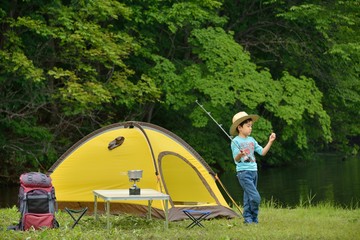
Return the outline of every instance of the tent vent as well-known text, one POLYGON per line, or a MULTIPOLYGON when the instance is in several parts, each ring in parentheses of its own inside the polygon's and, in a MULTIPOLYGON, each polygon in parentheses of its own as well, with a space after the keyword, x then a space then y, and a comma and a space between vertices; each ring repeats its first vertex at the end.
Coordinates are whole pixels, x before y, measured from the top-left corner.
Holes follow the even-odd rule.
POLYGON ((121 136, 114 139, 114 140, 109 143, 108 148, 109 150, 113 150, 114 148, 118 147, 123 144, 123 143, 125 139, 125 138, 121 136))

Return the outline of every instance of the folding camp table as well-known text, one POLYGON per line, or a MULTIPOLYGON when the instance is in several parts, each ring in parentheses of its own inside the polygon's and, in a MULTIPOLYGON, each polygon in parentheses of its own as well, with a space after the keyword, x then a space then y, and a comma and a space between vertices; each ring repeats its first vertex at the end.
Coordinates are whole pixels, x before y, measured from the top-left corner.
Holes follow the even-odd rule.
POLYGON ((141 195, 129 195, 129 189, 118 189, 116 190, 93 190, 94 198, 94 210, 95 220, 97 220, 97 201, 98 197, 103 199, 105 201, 106 207, 107 225, 107 229, 111 228, 110 227, 110 223, 109 219, 110 213, 110 201, 121 200, 148 200, 148 218, 151 219, 151 205, 153 200, 164 200, 165 216, 165 229, 169 228, 168 227, 168 207, 169 195, 162 193, 152 189, 141 189, 141 195))
POLYGON ((182 211, 192 220, 192 223, 186 227, 188 228, 192 228, 197 225, 197 226, 202 227, 204 227, 201 222, 202 221, 211 214, 211 211, 205 210, 196 210, 186 209, 182 211))

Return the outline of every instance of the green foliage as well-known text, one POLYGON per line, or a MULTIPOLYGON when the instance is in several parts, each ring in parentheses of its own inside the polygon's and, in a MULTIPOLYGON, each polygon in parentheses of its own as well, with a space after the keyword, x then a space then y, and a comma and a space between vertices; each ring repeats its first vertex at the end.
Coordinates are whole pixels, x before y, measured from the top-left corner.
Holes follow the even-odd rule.
MULTIPOLYGON (((195 30, 189 42, 194 45, 194 53, 199 53, 199 59, 202 61, 189 69, 193 72, 197 70, 199 74, 192 74, 200 77, 196 79, 195 87, 199 92, 207 96, 213 105, 224 107, 227 105, 239 104, 242 109, 252 113, 256 113, 262 108, 266 109, 268 115, 277 119, 275 126, 278 128, 276 132, 283 137, 280 139, 285 142, 280 144, 288 144, 293 143, 300 149, 308 148, 309 136, 327 142, 331 141, 330 125, 330 121, 329 117, 322 107, 322 95, 315 85, 314 81, 303 76, 299 78, 292 76, 285 72, 279 80, 272 79, 271 74, 265 69, 259 71, 254 63, 252 63, 248 54, 237 44, 233 40, 231 35, 226 33, 221 29, 216 29, 211 28, 204 30, 195 30), (313 124, 315 121, 320 123, 322 136, 307 133, 306 124, 313 124), (285 122, 285 128, 280 130, 281 122, 285 122)), ((273 128, 270 121, 265 117, 265 121, 259 124, 259 130, 255 130, 254 135, 261 143, 265 144, 268 140, 268 136, 273 128)), ((194 113, 191 116, 197 126, 204 126, 203 120, 198 119, 198 114, 194 113)), ((233 115, 241 109, 232 112, 226 119, 231 119, 233 115)))
POLYGON ((197 98, 228 131, 232 117, 238 111, 259 114, 261 118, 254 127, 253 136, 264 146, 272 130, 279 136, 263 163, 273 165, 285 163, 296 157, 305 158, 316 152, 324 149, 356 153, 359 148, 358 138, 360 131, 359 121, 355 121, 360 99, 359 4, 355 1, 335 1, 289 2, 281 0, 251 1, 188 0, 179 2, 170 0, 138 1, 39 1, 5 1, 0 4, 0 130, 0 143, 13 146, 0 153, 0 164, 13 162, 12 170, 2 167, 3 175, 17 176, 16 166, 18 162, 29 168, 48 167, 72 144, 85 135, 104 125, 126 120, 150 121, 177 133, 187 141, 219 172, 233 165, 229 150, 229 140, 224 134, 194 103, 197 98), (15 153, 14 149, 25 149, 15 153))
MULTIPOLYGON (((331 1, 291 2, 272 0, 268 1, 245 1, 239 2, 225 1, 224 10, 230 19, 226 29, 233 31, 236 41, 250 51, 253 61, 258 65, 268 68, 276 79, 281 79, 284 71, 297 78, 311 78, 317 88, 323 95, 321 102, 322 110, 314 115, 321 125, 315 123, 314 127, 308 129, 306 134, 308 139, 313 139, 313 133, 318 140, 320 134, 319 127, 324 133, 323 139, 327 142, 309 140, 308 144, 332 150, 350 152, 349 148, 356 148, 357 142, 350 139, 357 139, 359 132, 358 122, 349 120, 359 102, 359 56, 359 4, 355 1, 331 1), (332 144, 326 143, 332 139, 332 144), (330 124, 331 130, 326 126, 330 124)), ((303 116, 304 120, 309 117, 303 116)))
POLYGON ((200 27, 207 22, 211 22, 217 25, 224 23, 224 19, 218 16, 214 15, 211 10, 218 9, 222 4, 218 1, 213 1, 210 0, 206 1, 200 1, 190 2, 192 1, 175 3, 170 8, 164 9, 165 11, 161 14, 154 14, 153 16, 159 23, 163 23, 168 25, 168 29, 173 33, 175 33, 181 29, 186 27, 195 28, 195 29, 200 27))
POLYGON ((18 174, 27 171, 28 167, 33 167, 35 169, 39 169, 45 172, 52 161, 49 162, 49 157, 55 157, 54 153, 55 153, 54 147, 47 144, 52 141, 53 136, 46 127, 36 126, 34 123, 35 118, 29 118, 27 119, 13 120, 9 121, 5 119, 1 122, 3 128, 5 127, 2 132, 12 136, 12 138, 4 138, 0 141, 5 155, 7 159, 6 160, 7 165, 2 170, 2 174, 6 174, 11 175, 8 177, 15 177, 13 174, 18 178, 18 174), (21 138, 21 142, 17 141, 21 138))
MULTIPOLYGON (((3 157, 14 161, 14 167, 19 160, 25 168, 36 168, 39 164, 44 166, 44 172, 69 145, 63 145, 64 142, 72 142, 79 139, 79 135, 72 136, 73 133, 87 134, 87 123, 84 127, 85 133, 81 133, 82 129, 78 125, 83 122, 84 116, 89 115, 97 121, 94 112, 101 118, 101 112, 107 104, 124 105, 124 101, 119 101, 119 94, 114 86, 119 86, 131 89, 131 94, 122 97, 127 101, 135 102, 144 94, 153 101, 159 96, 147 79, 143 77, 139 82, 128 79, 132 72, 123 61, 137 45, 126 32, 116 30, 113 25, 121 20, 128 19, 131 13, 130 9, 115 1, 109 1, 98 3, 92 2, 73 2, 68 5, 64 5, 59 1, 44 3, 39 2, 25 2, 21 5, 12 5, 6 6, 7 11, 14 13, 17 17, 2 17, 3 29, 1 37, 2 46, 0 50, 1 62, 0 80, 2 84, 1 99, 7 99, 1 103, 0 113, 4 119, 1 123, 4 129, 10 118, 12 123, 10 130, 2 133, 7 146, 14 146, 9 149, 23 149, 15 154, 10 150, 4 153, 3 157), (27 7, 35 10, 30 12, 21 10, 27 7), (40 132, 47 134, 38 141, 40 132), (25 159, 36 159, 35 163, 25 159), (14 123, 27 123, 27 125, 14 123)), ((3 172, 4 176, 13 174, 17 177, 23 168, 13 171, 3 172)), ((111 108, 106 111, 111 115, 111 108)))
POLYGON ((54 68, 47 73, 56 80, 63 79, 68 79, 64 83, 64 87, 59 88, 59 93, 54 95, 56 99, 61 100, 64 104, 64 114, 77 114, 86 112, 91 111, 97 106, 101 106, 102 103, 106 103, 110 102, 111 98, 109 91, 103 88, 102 84, 98 82, 87 81, 82 84, 78 76, 76 76, 74 72, 66 70, 54 68))
POLYGON ((36 68, 31 60, 30 60, 25 56, 23 52, 19 51, 15 50, 17 49, 10 48, 9 51, 0 51, 1 64, 2 70, 2 74, 13 74, 17 76, 22 76, 25 80, 37 82, 44 80, 43 72, 42 69, 36 68))
POLYGON ((328 142, 331 142, 330 119, 326 112, 324 111, 321 103, 322 101, 322 94, 316 87, 314 81, 303 76, 299 79, 289 75, 288 73, 284 73, 284 75, 280 80, 280 84, 283 89, 280 100, 274 110, 274 115, 285 121, 287 126, 289 126, 282 136, 283 136, 283 140, 288 140, 292 138, 298 139, 295 142, 300 149, 307 148, 307 135, 314 137, 306 131, 306 124, 312 124, 316 121, 319 121, 322 131, 323 138, 328 142), (308 122, 303 120, 307 119, 303 116, 306 115, 310 118, 308 122))
POLYGON ((192 82, 190 78, 183 77, 177 74, 176 66, 172 62, 165 58, 160 56, 153 56, 152 59, 155 63, 149 72, 149 74, 155 81, 156 86, 159 86, 162 96, 162 101, 166 106, 170 106, 175 109, 186 106, 189 102, 188 97, 185 93, 191 90, 193 86, 192 82))

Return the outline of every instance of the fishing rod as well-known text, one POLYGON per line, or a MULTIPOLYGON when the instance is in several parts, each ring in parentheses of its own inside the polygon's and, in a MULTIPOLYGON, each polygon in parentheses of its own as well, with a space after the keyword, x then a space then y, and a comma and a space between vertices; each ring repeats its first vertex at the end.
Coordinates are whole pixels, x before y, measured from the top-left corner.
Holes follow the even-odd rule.
MULTIPOLYGON (((232 142, 242 151, 239 145, 235 142, 233 142, 233 138, 222 128, 221 124, 218 123, 212 116, 210 112, 206 111, 206 109, 196 100, 195 102, 199 105, 202 110, 208 115, 225 134, 231 141, 232 142)), ((221 186, 229 197, 230 199, 238 210, 242 216, 243 214, 240 208, 231 196, 225 187, 222 183, 220 179, 217 175, 215 175, 215 179, 219 182, 221 186)))
POLYGON ((240 146, 234 141, 233 142, 233 138, 223 129, 221 124, 220 124, 212 117, 211 112, 209 112, 197 101, 199 100, 194 101, 199 105, 202 110, 213 120, 216 124, 225 134, 230 140, 232 142, 239 148, 240 152, 242 152, 242 150, 240 146))
POLYGON ((231 141, 233 141, 232 137, 222 128, 221 124, 218 123, 212 116, 210 112, 206 111, 206 109, 197 101, 199 100, 194 101, 199 105, 201 109, 203 109, 206 114, 215 122, 226 135, 231 141))

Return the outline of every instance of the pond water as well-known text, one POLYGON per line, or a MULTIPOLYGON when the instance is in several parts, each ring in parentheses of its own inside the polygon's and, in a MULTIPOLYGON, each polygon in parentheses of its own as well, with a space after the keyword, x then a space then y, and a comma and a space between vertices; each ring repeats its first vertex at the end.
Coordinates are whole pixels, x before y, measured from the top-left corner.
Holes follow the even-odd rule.
POLYGON ((0 186, 0 208, 6 208, 11 207, 17 204, 19 188, 19 186, 0 186))
MULTIPOLYGON (((258 173, 259 174, 258 189, 262 198, 268 201, 272 200, 284 207, 293 207, 298 206, 302 203, 308 203, 310 199, 312 204, 323 202, 331 203, 338 206, 349 207, 360 207, 360 158, 343 159, 342 157, 331 155, 318 155, 316 159, 300 166, 294 167, 260 169, 258 173)), ((220 177, 221 181, 237 204, 242 203, 242 190, 234 173, 226 173, 220 177)), ((223 194, 226 198, 230 200, 224 192, 223 194)))
MULTIPOLYGON (((355 158, 343 160, 341 157, 332 155, 318 155, 317 159, 297 167, 290 167, 263 169, 259 169, 259 177, 258 188, 263 200, 272 200, 284 207, 292 207, 299 206, 301 201, 306 203, 310 197, 313 204, 321 202, 328 202, 345 207, 360 207, 360 158, 355 158)), ((236 203, 242 205, 242 190, 234 172, 223 174, 220 178, 222 183, 236 203)), ((0 208, 4 208, 11 207, 17 204, 17 198, 19 186, 2 186, 0 189, 0 208)), ((223 194, 227 201, 231 203, 230 199, 223 190, 223 194)))

